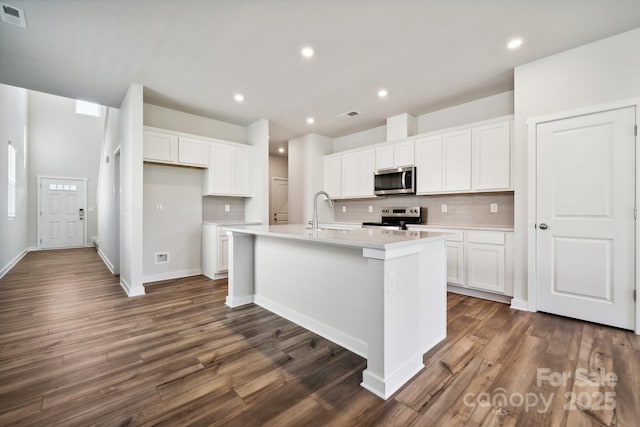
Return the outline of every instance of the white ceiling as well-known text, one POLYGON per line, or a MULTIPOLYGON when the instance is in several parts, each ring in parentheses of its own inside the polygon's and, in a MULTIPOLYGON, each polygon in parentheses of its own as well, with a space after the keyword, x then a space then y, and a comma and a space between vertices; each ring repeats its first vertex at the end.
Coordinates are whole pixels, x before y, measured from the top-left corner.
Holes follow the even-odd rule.
POLYGON ((417 115, 513 89, 513 67, 561 51, 640 27, 640 1, 636 0, 321 0, 122 0, 0 0, 25 11, 28 27, 27 31, 0 22, 0 82, 72 98, 79 98, 118 108, 130 82, 144 84, 146 102, 241 125, 263 118, 269 119, 272 146, 311 132, 334 138, 384 124, 387 117, 406 112, 417 115), (506 49, 506 42, 515 35, 524 38, 524 44, 517 52, 506 49), (313 46, 317 54, 308 61, 299 54, 304 44, 313 46), (363 115, 340 121, 336 116, 355 108, 363 115), (377 90, 383 87, 389 90, 387 99, 378 99, 377 90), (235 103, 233 96, 239 92, 245 95, 244 103, 235 103), (315 116, 315 124, 307 125, 306 117, 315 116))

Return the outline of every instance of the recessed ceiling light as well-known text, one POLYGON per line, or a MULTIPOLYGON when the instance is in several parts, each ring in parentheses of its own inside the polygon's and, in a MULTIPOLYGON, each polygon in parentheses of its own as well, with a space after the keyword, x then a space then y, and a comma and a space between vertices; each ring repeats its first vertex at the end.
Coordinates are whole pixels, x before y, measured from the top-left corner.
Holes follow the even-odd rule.
POLYGON ((309 124, 313 124, 315 121, 316 120, 312 117, 308 117, 306 120, 307 123, 309 124))
POLYGON ((285 151, 286 150, 282 147, 280 147, 279 149, 278 147, 278 152, 280 153, 284 153, 285 151))
POLYGON ((311 58, 314 54, 314 50, 312 47, 306 46, 307 47, 303 47, 301 51, 301 55, 306 58, 311 58))
POLYGON ((244 96, 241 94, 239 93, 234 95, 234 99, 238 102, 243 102, 244 100, 244 96))
POLYGON ((384 98, 387 97, 388 93, 389 92, 385 89, 381 89, 378 91, 378 95, 380 98, 384 98))
POLYGON ((512 39, 508 42, 507 47, 510 49, 515 49, 521 46, 523 42, 524 41, 520 38, 516 38, 512 39))

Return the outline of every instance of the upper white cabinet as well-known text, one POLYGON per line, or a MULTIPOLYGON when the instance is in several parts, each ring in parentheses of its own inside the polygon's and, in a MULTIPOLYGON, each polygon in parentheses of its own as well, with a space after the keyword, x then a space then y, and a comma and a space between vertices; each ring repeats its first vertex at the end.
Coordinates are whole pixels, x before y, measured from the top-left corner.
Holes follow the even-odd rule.
POLYGON ((408 140, 380 146, 375 148, 375 169, 383 169, 406 166, 413 166, 415 161, 414 154, 414 140, 408 140))
POLYGON ((471 129, 464 129, 455 132, 444 134, 442 138, 443 142, 443 191, 466 191, 471 190, 471 129))
POLYGON ((486 122, 477 126, 457 129, 443 134, 420 137, 415 141, 415 158, 417 181, 417 194, 424 194, 487 191, 502 191, 511 189, 511 119, 504 119, 499 121, 486 122))
POLYGON ((210 161, 206 172, 203 178, 203 195, 215 195, 249 197, 251 196, 251 177, 253 148, 239 144, 212 142, 210 144, 210 161))
POLYGON ((511 120, 498 122, 472 128, 472 150, 473 190, 487 190, 506 189, 510 188, 511 182, 511 120))
MULTIPOLYGON (((369 150, 351 152, 342 156, 341 163, 341 197, 349 198, 364 197, 374 197, 374 185, 373 180, 375 168, 375 150, 369 150)), ((334 196, 329 190, 330 195, 334 196)))
POLYGON ((176 133, 153 128, 145 128, 143 139, 143 158, 147 161, 180 165, 200 167, 207 167, 208 163, 208 141, 190 137, 182 136, 176 133))
POLYGON ((323 173, 324 183, 324 189, 332 198, 336 198, 342 196, 342 170, 341 166, 342 160, 342 156, 336 154, 323 157, 324 165, 323 173))

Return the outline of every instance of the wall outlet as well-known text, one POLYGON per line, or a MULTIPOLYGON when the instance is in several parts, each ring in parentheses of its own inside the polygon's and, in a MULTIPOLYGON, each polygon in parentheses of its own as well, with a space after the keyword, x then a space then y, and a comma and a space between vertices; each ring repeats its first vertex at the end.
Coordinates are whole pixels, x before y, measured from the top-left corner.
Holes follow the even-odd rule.
POLYGON ((396 289, 396 277, 395 272, 389 272, 388 274, 387 293, 389 294, 395 291, 396 289))
POLYGON ((373 212, 373 207, 374 206, 370 205, 368 207, 368 212, 371 213, 373 212))
POLYGON ((229 213, 231 209, 230 210, 230 205, 226 204, 224 206, 224 211, 227 213, 229 213))
POLYGON ((169 263, 169 253, 167 252, 158 252, 160 253, 155 253, 155 264, 160 264, 169 263))
POLYGON ((448 212, 448 208, 447 204, 442 204, 441 207, 441 211, 442 213, 446 213, 448 212))
POLYGON ((498 211, 498 204, 496 203, 491 203, 490 206, 490 212, 493 213, 497 213, 498 211))
POLYGON ((163 210, 164 207, 163 204, 164 203, 158 202, 155 207, 155 210, 158 212, 164 211, 163 210))
POLYGON ((342 205, 342 213, 346 213, 347 212, 347 208, 346 205, 342 205))

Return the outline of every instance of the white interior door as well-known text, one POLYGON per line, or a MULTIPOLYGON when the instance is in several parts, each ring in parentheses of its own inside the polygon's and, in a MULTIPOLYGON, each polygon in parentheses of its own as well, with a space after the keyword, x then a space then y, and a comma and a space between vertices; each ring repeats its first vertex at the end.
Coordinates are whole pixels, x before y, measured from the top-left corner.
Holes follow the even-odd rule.
POLYGON ((85 180, 42 178, 40 182, 40 212, 39 231, 40 247, 44 249, 76 247, 84 246, 85 238, 86 199, 85 180))
POLYGON ((628 329, 634 329, 634 303, 633 299, 635 251, 634 243, 635 223, 634 215, 635 201, 635 107, 629 107, 538 124, 536 129, 537 169, 537 226, 536 237, 537 309, 543 311, 628 329))
POLYGON ((272 224, 278 225, 279 224, 288 224, 288 179, 278 178, 272 178, 271 194, 272 202, 272 224))

